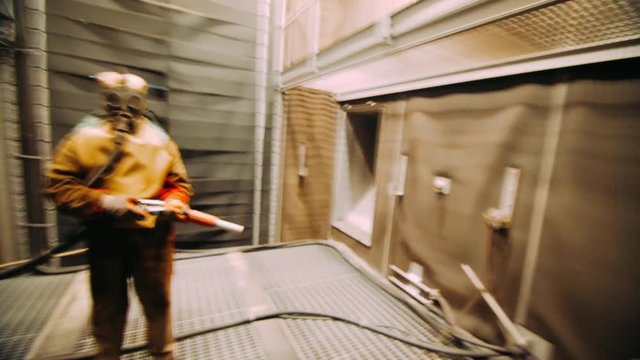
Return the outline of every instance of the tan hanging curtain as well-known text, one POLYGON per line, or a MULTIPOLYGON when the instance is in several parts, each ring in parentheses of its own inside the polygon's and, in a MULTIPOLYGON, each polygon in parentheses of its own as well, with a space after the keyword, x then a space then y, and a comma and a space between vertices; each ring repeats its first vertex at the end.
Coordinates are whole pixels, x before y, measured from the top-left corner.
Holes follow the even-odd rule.
POLYGON ((529 228, 530 213, 540 166, 539 154, 544 142, 545 128, 553 113, 554 86, 523 83, 496 91, 460 93, 429 97, 412 97, 407 102, 402 151, 409 159, 405 194, 399 202, 395 215, 389 263, 408 269, 408 260, 425 265, 426 284, 439 288, 457 311, 458 324, 487 340, 500 341, 500 333, 493 316, 461 269, 460 263, 468 264, 474 268, 508 314, 512 316, 518 292, 518 287, 529 228), (520 169, 523 173, 518 191, 512 229, 507 233, 495 233, 483 220, 482 213, 498 203, 506 166, 520 169), (430 187, 435 175, 450 178, 452 182, 450 195, 439 195, 430 187))
POLYGON ((304 239, 326 239, 329 225, 332 188, 334 147, 337 110, 337 103, 331 94, 306 88, 297 88, 285 92, 284 97, 286 119, 282 199, 281 241, 288 241, 304 239))

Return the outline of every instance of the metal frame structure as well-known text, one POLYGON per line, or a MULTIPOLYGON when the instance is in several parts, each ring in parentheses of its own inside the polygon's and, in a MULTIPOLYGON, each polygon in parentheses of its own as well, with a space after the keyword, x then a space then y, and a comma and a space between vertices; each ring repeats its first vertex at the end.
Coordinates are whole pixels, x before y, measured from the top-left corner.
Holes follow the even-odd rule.
MULTIPOLYGON (((311 57, 304 62, 285 70, 283 74, 283 83, 285 88, 295 87, 343 69, 351 67, 380 58, 484 24, 556 2, 552 0, 541 0, 533 1, 521 0, 513 1, 507 0, 489 1, 471 0, 450 2, 439 0, 430 0, 417 2, 373 24, 327 49, 313 53, 311 57), (447 6, 447 2, 458 6, 447 6)), ((310 39, 313 44, 318 42, 317 35, 315 39, 310 39)))
MULTIPOLYGON (((480 26, 519 15, 559 3, 551 0, 540 0, 536 1, 516 0, 479 1, 467 0, 456 1, 424 0, 415 3, 373 24, 327 49, 314 53, 305 61, 285 70, 283 74, 283 87, 288 88, 302 85, 323 89, 315 83, 342 77, 339 71, 355 69, 403 52, 480 26)), ((444 71, 428 76, 417 74, 410 78, 386 82, 382 85, 364 85, 359 89, 351 91, 334 91, 338 101, 346 101, 458 83, 572 66, 636 57, 640 56, 640 46, 636 38, 585 44, 584 46, 570 46, 544 51, 533 51, 523 56, 500 59, 494 62, 480 65, 470 64, 463 69, 444 71)))

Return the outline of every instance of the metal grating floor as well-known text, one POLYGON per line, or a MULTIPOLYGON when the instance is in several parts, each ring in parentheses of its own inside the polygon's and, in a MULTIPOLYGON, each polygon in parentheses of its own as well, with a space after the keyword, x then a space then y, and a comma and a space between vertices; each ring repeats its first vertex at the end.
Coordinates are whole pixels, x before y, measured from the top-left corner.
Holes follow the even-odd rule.
MULTIPOLYGON (((221 255, 180 261, 175 262, 175 267, 172 294, 174 333, 178 335, 212 326, 246 318, 246 310, 241 307, 226 261, 221 255)), ((175 354, 178 359, 210 359, 213 354, 216 359, 267 359, 251 326, 244 326, 224 330, 190 339, 177 343, 175 354)), ((130 305, 124 343, 125 346, 144 341, 146 337, 145 328, 146 328, 141 306, 135 295, 129 295, 133 298, 130 305)), ((76 344, 74 352, 95 350, 95 342, 89 333, 91 328, 87 327, 81 340, 76 344)), ((148 359, 145 351, 123 356, 122 359, 148 359)))
POLYGON ((0 281, 0 359, 6 360, 23 359, 37 337, 42 330, 49 317, 71 283, 73 276, 69 275, 45 276, 27 276, 0 281))
MULTIPOLYGON (((408 308, 383 291, 350 265, 331 248, 319 246, 302 246, 280 251, 247 254, 264 290, 271 296, 279 310, 303 310, 340 315, 360 322, 395 330, 398 334, 432 342, 443 342, 431 327, 411 314, 408 308)), ((338 322, 310 320, 288 320, 286 324, 303 359, 440 359, 438 355, 407 346, 394 340, 338 322)))
MULTIPOLYGON (((429 325, 412 313, 409 307, 386 292, 372 280, 349 263, 336 248, 319 244, 290 246, 241 254, 251 284, 263 294, 274 311, 310 311, 339 315, 413 339, 439 343, 445 342, 429 325)), ((265 359, 274 358, 272 349, 285 345, 292 349, 296 359, 441 359, 440 355, 415 348, 355 326, 335 321, 297 318, 293 319, 272 319, 226 329, 178 342, 175 353, 177 359, 265 359), (258 328, 258 323, 271 323, 282 329, 282 344, 266 343, 264 335, 258 328)), ((238 277, 234 277, 234 266, 227 254, 176 261, 173 288, 173 311, 176 335, 251 317, 253 309, 247 308, 246 284, 239 284, 238 277)), ((21 306, 7 297, 3 287, 19 283, 50 292, 54 282, 61 284, 68 278, 56 276, 33 276, 0 283, 0 304, 21 306)), ((145 324, 140 305, 135 299, 131 304, 124 345, 145 341, 145 324)), ((18 319, 14 323, 2 322, 2 336, 0 349, 9 349, 0 358, 4 359, 21 358, 28 349, 18 348, 9 342, 12 334, 23 320, 18 319)), ((72 352, 94 350, 96 346, 85 325, 72 352)), ((123 359, 147 359, 146 351, 124 355, 123 359)), ((42 308, 41 323, 50 312, 42 308)), ((10 292, 25 291, 22 287, 14 287, 10 292)), ((57 291, 64 291, 64 287, 58 284, 57 291)))

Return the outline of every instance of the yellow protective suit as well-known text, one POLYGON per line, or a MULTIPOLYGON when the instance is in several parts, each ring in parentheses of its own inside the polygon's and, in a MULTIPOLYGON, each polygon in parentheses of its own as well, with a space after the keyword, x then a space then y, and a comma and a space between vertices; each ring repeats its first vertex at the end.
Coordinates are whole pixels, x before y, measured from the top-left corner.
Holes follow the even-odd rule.
POLYGON ((148 324, 149 351, 154 355, 171 354, 173 340, 171 317, 170 285, 174 244, 172 225, 168 220, 147 214, 143 220, 126 220, 109 217, 100 206, 99 198, 102 194, 119 195, 130 197, 168 200, 177 199, 187 204, 192 196, 192 188, 177 146, 162 129, 141 115, 135 119, 135 127, 126 135, 121 158, 104 178, 99 189, 88 188, 83 183, 92 170, 105 164, 114 147, 114 132, 111 121, 89 116, 62 140, 56 150, 47 177, 46 193, 60 209, 81 218, 89 228, 89 257, 91 277, 91 291, 93 299, 93 332, 98 344, 101 358, 117 358, 122 342, 128 304, 128 279, 132 280, 145 312, 148 324))

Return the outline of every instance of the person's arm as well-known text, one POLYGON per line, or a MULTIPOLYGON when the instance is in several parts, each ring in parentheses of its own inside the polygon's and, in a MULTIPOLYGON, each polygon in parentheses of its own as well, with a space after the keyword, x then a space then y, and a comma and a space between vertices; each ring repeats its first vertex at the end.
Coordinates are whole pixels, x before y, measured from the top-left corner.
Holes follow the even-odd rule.
POLYGON ((160 194, 160 199, 166 201, 168 210, 177 215, 181 215, 184 210, 188 209, 188 205, 193 194, 193 189, 186 170, 182 157, 178 148, 174 141, 170 140, 169 145, 169 153, 171 157, 171 167, 165 179, 164 186, 160 194))
POLYGON ((62 210, 72 215, 85 217, 104 211, 100 205, 100 198, 103 193, 101 190, 90 188, 83 184, 83 170, 78 161, 78 150, 73 138, 73 134, 70 134, 61 140, 54 153, 51 165, 46 175, 46 180, 45 194, 62 210))

